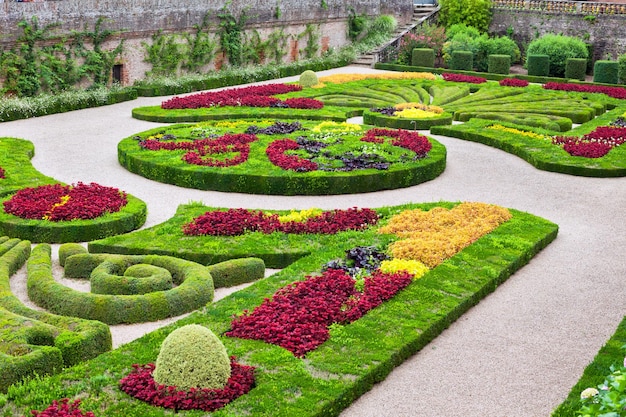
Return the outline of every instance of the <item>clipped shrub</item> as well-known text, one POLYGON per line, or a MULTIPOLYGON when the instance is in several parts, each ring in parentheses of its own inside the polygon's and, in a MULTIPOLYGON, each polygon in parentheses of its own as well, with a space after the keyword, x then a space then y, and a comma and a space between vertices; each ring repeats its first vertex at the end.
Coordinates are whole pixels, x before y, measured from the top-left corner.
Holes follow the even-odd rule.
POLYGON ((87 249, 79 243, 65 243, 60 246, 58 252, 60 266, 65 266, 65 262, 68 257, 74 255, 87 253, 87 249))
POLYGON ((399 64, 408 65, 412 63, 412 51, 416 48, 429 48, 434 50, 437 58, 442 57, 442 51, 446 37, 446 32, 444 28, 440 26, 424 23, 416 28, 416 32, 414 33, 408 32, 402 37, 398 51, 398 56, 397 61, 399 64))
POLYGON ((528 75, 530 76, 547 77, 550 73, 550 56, 543 54, 527 54, 527 67, 528 75))
POLYGON ((587 65, 587 60, 583 58, 568 58, 566 61, 565 78, 569 79, 573 79, 583 81, 585 80, 587 65))
MULTIPOLYGON (((578 38, 561 35, 546 34, 541 37, 532 41, 528 46, 527 51, 527 55, 548 55, 550 63, 549 76, 562 77, 565 75, 566 58, 582 58, 587 59, 588 55, 588 50, 586 44, 578 38)), ((539 74, 531 74, 534 75, 541 75, 539 74)))
POLYGON ((231 374, 230 360, 226 348, 213 332, 207 328, 196 324, 191 324, 179 328, 170 333, 163 342, 157 358, 153 375, 154 380, 159 384, 176 387, 180 390, 188 390, 192 388, 204 388, 219 389, 225 386, 231 374))
POLYGON ((435 63, 435 51, 430 48, 414 48, 412 54, 411 66, 434 67, 435 63))
POLYGON ((117 263, 109 261, 105 261, 93 270, 91 277, 91 292, 98 294, 115 294, 122 295, 145 294, 157 291, 164 291, 172 289, 173 286, 172 275, 167 269, 152 265, 146 264, 139 264, 131 265, 123 271, 123 275, 118 275, 124 267, 122 262, 117 263))
POLYGON ((619 83, 622 84, 626 84, 626 53, 624 54, 623 54, 618 57, 619 75, 619 83))
POLYGON ((470 51, 453 51, 451 59, 449 65, 451 69, 456 70, 466 70, 471 71, 473 67, 473 53, 470 51))
POLYGON ((599 83, 613 84, 617 84, 619 80, 619 64, 617 61, 603 60, 597 60, 594 65, 594 72, 593 81, 599 83))
POLYGON ((443 51, 444 61, 449 64, 453 52, 457 50, 467 50, 473 52, 473 66, 480 72, 488 72, 488 55, 509 55, 511 63, 518 62, 521 55, 519 48, 513 40, 505 36, 501 37, 490 37, 486 34, 480 34, 473 28, 462 25, 456 25, 448 31, 449 39, 444 46, 443 51), (451 31, 454 35, 449 35, 451 31))
POLYGON ((319 83, 318 78, 315 72, 311 70, 305 70, 300 76, 299 80, 299 84, 304 88, 312 87, 313 86, 318 84, 319 83))
POLYGON ((263 260, 259 258, 240 258, 211 265, 207 267, 213 279, 215 288, 230 287, 244 283, 251 282, 264 277, 265 273, 265 264, 263 260))
POLYGON ((509 55, 502 55, 492 54, 494 55, 489 55, 488 60, 488 72, 491 73, 504 74, 508 74, 510 69, 511 60, 509 55))

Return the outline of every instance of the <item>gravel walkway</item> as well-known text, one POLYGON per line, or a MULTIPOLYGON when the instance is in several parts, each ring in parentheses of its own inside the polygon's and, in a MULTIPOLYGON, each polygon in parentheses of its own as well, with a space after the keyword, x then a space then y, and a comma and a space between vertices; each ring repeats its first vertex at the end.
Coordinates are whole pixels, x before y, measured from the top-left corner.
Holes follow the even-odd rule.
MULTIPOLYGON (((539 171, 519 158, 490 147, 451 138, 437 137, 448 149, 447 169, 438 179, 410 188, 357 195, 310 197, 283 197, 199 191, 153 182, 128 172, 117 163, 116 145, 123 138, 159 125, 131 118, 131 108, 159 104, 164 97, 140 99, 115 105, 0 124, 0 136, 24 137, 35 144, 34 166, 44 174, 67 183, 92 181, 122 189, 145 201, 149 210, 146 228, 172 218, 179 204, 198 200, 209 206, 279 209, 374 207, 412 202, 451 201, 479 201, 527 211, 557 223, 560 227, 558 238, 493 293, 469 311, 431 343, 342 413, 342 417, 402 417, 417 416, 510 417, 546 416, 563 400, 586 366, 614 331, 626 312, 626 292, 624 282, 626 275, 626 178, 612 179, 588 178, 539 171)), ((361 67, 344 67, 330 72, 375 72, 361 67)), ((141 326, 133 326, 125 341, 141 336, 141 326)))

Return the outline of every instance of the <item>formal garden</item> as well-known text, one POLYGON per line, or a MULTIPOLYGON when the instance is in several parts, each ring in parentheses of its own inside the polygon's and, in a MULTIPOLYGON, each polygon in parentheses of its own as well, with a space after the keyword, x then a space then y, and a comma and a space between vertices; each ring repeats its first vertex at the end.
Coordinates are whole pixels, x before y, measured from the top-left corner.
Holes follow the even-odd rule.
MULTIPOLYGON (((174 216, 159 225, 143 227, 151 206, 126 191, 92 182, 63 183, 40 172, 30 163, 36 150, 28 138, 1 137, 0 142, 0 279, 2 294, 0 348, 0 413, 5 416, 204 416, 336 416, 431 341, 556 239, 560 225, 526 211, 482 202, 444 201, 330 209, 317 208, 272 210, 214 206, 192 201, 179 206, 174 216), (156 321, 186 316, 113 350, 110 326, 156 321), (9 280, 20 270, 25 271, 29 306, 14 294, 9 280), (215 302, 216 288, 249 285, 215 302), (90 291, 77 290, 60 282, 59 275, 87 285, 90 291)), ((318 77, 318 70, 343 64, 349 53, 277 68, 255 67, 247 72, 236 69, 184 78, 179 83, 157 78, 126 87, 1 101, 0 119, 6 121, 109 104, 145 96, 173 95, 155 106, 137 106, 131 111, 133 119, 166 124, 122 138, 111 152, 124 169, 145 179, 188 189, 274 196, 332 196, 404 189, 433 181, 446 172, 447 150, 437 136, 481 143, 519 157, 535 169, 578 177, 617 178, 626 176, 626 89, 622 83, 626 59, 596 63, 595 83, 584 82, 588 56, 555 57, 554 48, 562 39, 542 40, 526 49, 528 75, 508 74, 512 62, 520 59, 520 49, 508 39, 488 37, 480 21, 449 22, 448 29, 425 25, 421 34, 406 36, 395 63, 379 65, 390 71, 373 74, 347 73, 318 77), (238 85, 295 75, 296 81, 238 85)), ((626 321, 622 323, 553 415, 558 416, 622 416, 626 407, 626 321)), ((577 42, 569 40, 566 50, 579 51, 577 42)))

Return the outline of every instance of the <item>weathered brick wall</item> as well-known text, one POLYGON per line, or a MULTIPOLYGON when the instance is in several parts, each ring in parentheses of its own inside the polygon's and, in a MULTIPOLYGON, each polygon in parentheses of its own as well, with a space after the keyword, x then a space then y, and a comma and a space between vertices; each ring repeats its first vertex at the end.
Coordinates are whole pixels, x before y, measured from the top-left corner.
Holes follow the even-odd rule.
POLYGON ((580 13, 564 13, 544 11, 494 9, 493 19, 489 31, 503 36, 510 27, 513 32, 513 37, 519 45, 525 46, 534 39, 546 33, 562 34, 577 37, 588 43, 593 44, 593 60, 604 59, 609 55, 615 60, 618 55, 626 53, 626 15, 608 14, 601 14, 585 19, 585 16, 594 16, 580 13))

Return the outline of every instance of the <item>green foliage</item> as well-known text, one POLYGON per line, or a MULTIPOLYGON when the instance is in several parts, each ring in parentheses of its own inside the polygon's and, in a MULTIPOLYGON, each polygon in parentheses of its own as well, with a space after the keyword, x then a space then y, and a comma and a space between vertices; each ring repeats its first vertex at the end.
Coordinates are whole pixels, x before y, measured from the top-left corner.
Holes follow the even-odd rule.
POLYGON ((587 47, 583 41, 577 38, 563 35, 546 34, 541 37, 530 42, 527 49, 527 55, 548 55, 550 63, 549 76, 563 77, 565 73, 565 67, 567 58, 587 58, 588 54, 587 47))
POLYGON ((604 382, 595 389, 588 389, 586 398, 581 398, 582 406, 579 412, 581 417, 619 417, 624 414, 626 407, 626 367, 622 364, 618 364, 610 367, 611 374, 607 376, 604 382))
POLYGON ((447 28, 455 24, 461 23, 475 28, 482 33, 486 33, 492 18, 492 13, 491 9, 492 5, 490 0, 440 0, 439 23, 447 28))
POLYGON ((353 7, 349 7, 349 13, 347 25, 348 27, 348 38, 354 43, 365 31, 367 27, 368 23, 368 19, 366 15, 362 14, 357 14, 353 7))
POLYGON ((472 51, 458 50, 454 50, 452 54, 449 64, 450 68, 454 70, 473 70, 473 55, 472 51))
POLYGON ((444 28, 440 26, 433 25, 425 23, 417 27, 415 33, 410 32, 404 35, 399 45, 397 63, 408 65, 411 63, 413 50, 416 48, 429 48, 434 50, 437 58, 441 57, 443 52, 442 51, 446 37, 446 32, 444 28))
POLYGON ((169 386, 174 386, 181 390, 185 391, 191 388, 207 388, 216 389, 223 388, 227 383, 231 373, 229 356, 224 345, 210 329, 199 325, 191 324, 175 329, 163 342, 157 359, 153 376, 156 383, 169 386))
POLYGON ((243 42, 243 33, 248 17, 244 9, 238 19, 227 9, 231 5, 230 1, 223 6, 218 15, 220 21, 218 29, 218 34, 220 43, 220 47, 222 51, 228 59, 230 65, 236 67, 241 66, 243 62, 243 53, 244 49, 243 42))
POLYGON ((230 287, 245 283, 253 282, 264 277, 265 273, 265 264, 263 260, 259 258, 239 258, 227 261, 209 265, 207 267, 213 279, 215 288, 230 287))
POLYGON ((74 255, 87 253, 87 249, 82 245, 78 243, 67 243, 60 245, 58 253, 59 260, 60 266, 64 266, 67 258, 74 255))
POLYGON ((284 56, 288 54, 287 48, 287 44, 289 37, 285 34, 284 29, 280 28, 273 31, 268 35, 267 41, 267 58, 271 60, 275 64, 282 64, 284 56))
POLYGON ((593 80, 594 82, 610 84, 617 84, 619 80, 619 64, 617 61, 603 60, 599 60, 594 63, 594 73, 593 80))
POLYGON ((365 110, 363 114, 365 124, 381 127, 385 127, 397 129, 414 130, 427 130, 434 126, 451 124, 453 119, 452 114, 445 112, 436 116, 431 118, 415 119, 401 118, 382 115, 381 113, 365 110))
POLYGON ((566 61, 565 74, 565 78, 583 81, 585 80, 587 64, 587 59, 581 58, 568 58, 566 61))
POLYGON ((180 63, 183 59, 182 45, 176 41, 176 35, 164 35, 161 30, 152 35, 152 44, 143 43, 146 53, 144 60, 152 66, 151 70, 146 72, 147 76, 174 74, 178 72, 180 63))
POLYGON ((58 183, 52 178, 44 175, 33 167, 31 160, 34 155, 34 147, 33 143, 24 139, 0 137, 0 165, 5 171, 5 178, 0 181, 0 196, 5 196, 14 193, 20 189, 40 185, 58 183))
POLYGON ((447 38, 451 40, 459 34, 463 34, 467 36, 472 39, 477 38, 481 36, 481 32, 476 28, 472 26, 469 26, 464 23, 455 23, 449 27, 445 28, 445 33, 447 38))
POLYGON ((626 53, 625 53, 618 56, 619 74, 619 83, 622 84, 626 84, 626 53))
POLYGON ((511 61, 510 55, 502 55, 494 54, 488 56, 488 72, 493 73, 504 74, 508 74, 510 69, 511 61))
POLYGON ((316 85, 319 83, 318 78, 315 72, 310 70, 306 70, 300 75, 299 80, 299 84, 304 88, 308 88, 316 85))
POLYGON ((412 54, 411 65, 415 66, 430 67, 434 67, 435 63, 435 51, 430 48, 414 48, 412 54))
POLYGON ((172 289, 173 282, 171 273, 167 269, 149 264, 137 264, 131 265, 124 269, 124 262, 106 261, 96 267, 91 274, 91 292, 97 294, 127 295, 140 294, 146 294, 157 291, 166 291, 172 289))
POLYGON ((453 52, 457 50, 471 51, 473 54, 473 65, 480 72, 488 72, 488 65, 489 55, 509 55, 511 63, 519 62, 520 56, 520 52, 519 48, 513 40, 505 36, 501 37, 490 37, 486 34, 479 34, 475 28, 457 24, 451 28, 452 36, 448 30, 449 41, 445 43, 443 48, 444 60, 449 64, 453 52))
POLYGON ((550 56, 543 54, 527 54, 527 70, 529 76, 540 76, 538 77, 548 76, 550 73, 550 56))
POLYGON ((305 59, 310 59, 314 58, 317 54, 320 47, 319 42, 321 36, 319 30, 319 25, 315 25, 310 23, 306 25, 305 31, 298 35, 298 40, 306 38, 306 46, 300 52, 305 59))

